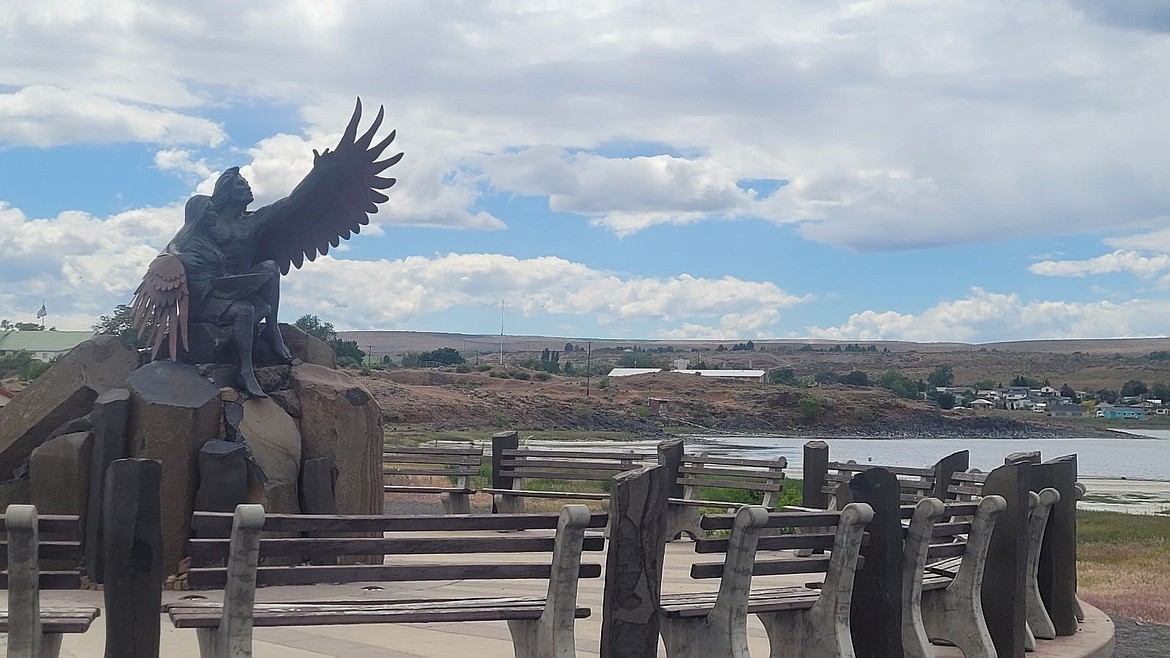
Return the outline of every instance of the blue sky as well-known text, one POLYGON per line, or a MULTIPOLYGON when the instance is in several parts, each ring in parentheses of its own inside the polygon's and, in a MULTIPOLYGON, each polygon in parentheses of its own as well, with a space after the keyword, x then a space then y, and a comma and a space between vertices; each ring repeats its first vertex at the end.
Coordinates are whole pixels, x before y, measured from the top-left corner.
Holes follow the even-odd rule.
POLYGON ((547 2, 72 2, 0 2, 0 318, 31 322, 43 299, 51 326, 85 329, 131 296, 146 267, 181 224, 183 202, 228 166, 241 165, 263 205, 288 193, 311 167, 311 150, 335 145, 358 95, 371 114, 382 103, 406 157, 394 169, 399 182, 367 231, 282 281, 284 318, 312 312, 342 328, 495 333, 503 300, 507 333, 576 337, 964 341, 1166 335, 1170 312, 1170 11, 1163 2, 1005 1, 547 2))

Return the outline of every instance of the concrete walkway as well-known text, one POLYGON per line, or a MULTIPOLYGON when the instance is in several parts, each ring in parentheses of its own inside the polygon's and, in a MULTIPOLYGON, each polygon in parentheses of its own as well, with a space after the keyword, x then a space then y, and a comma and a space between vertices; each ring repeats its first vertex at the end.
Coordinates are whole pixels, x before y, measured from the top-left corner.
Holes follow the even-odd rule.
MULTIPOLYGON (((467 622, 459 623, 332 626, 255 629, 255 658, 309 658, 327 656, 358 658, 511 658, 514 652, 505 622, 467 622)), ((405 583, 328 585, 260 589, 258 600, 276 601, 308 598, 331 599, 391 599, 395 598, 527 595, 543 595, 543 581, 447 581, 431 583, 405 583)), ((1096 608, 1086 608, 1087 619, 1078 635, 1054 641, 1041 641, 1037 652, 1028 655, 1032 658, 1112 657, 1113 623, 1096 608)), ((695 556, 691 542, 681 541, 668 544, 663 586, 663 592, 706 591, 717 588, 717 580, 694 581, 689 576, 689 566, 697 557, 708 562, 717 556, 695 556)), ((579 602, 592 608, 593 616, 576 622, 577 654, 582 657, 599 655, 603 579, 585 579, 579 586, 579 602)), ((62 657, 90 658, 103 655, 105 636, 104 618, 99 618, 88 633, 64 637, 62 657)), ((199 655, 194 630, 175 630, 165 616, 160 615, 162 634, 161 655, 167 658, 194 658, 199 655)), ((103 605, 102 593, 89 591, 44 591, 42 607, 73 604, 103 605)), ((753 656, 767 656, 768 641, 763 628, 753 615, 749 620, 750 645, 753 656)), ((805 582, 809 578, 791 577, 757 577, 754 581, 762 586, 805 582)), ((164 602, 195 594, 214 601, 220 592, 164 592, 164 602)), ((938 658, 960 657, 958 650, 939 647, 938 658)), ((584 561, 604 564, 604 553, 586 553, 584 561)), ((500 561, 524 561, 524 556, 500 555, 500 561)), ((658 656, 666 656, 660 644, 658 656)), ((6 605, 6 592, 0 592, 6 605)), ((6 644, 0 636, 0 649, 6 644)))

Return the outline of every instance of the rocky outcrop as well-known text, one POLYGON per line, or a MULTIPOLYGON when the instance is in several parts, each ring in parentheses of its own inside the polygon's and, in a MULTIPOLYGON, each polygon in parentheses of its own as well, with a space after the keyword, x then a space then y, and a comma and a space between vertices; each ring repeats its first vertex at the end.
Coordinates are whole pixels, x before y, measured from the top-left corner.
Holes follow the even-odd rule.
POLYGON ((242 402, 244 416, 238 429, 251 450, 254 461, 263 474, 253 473, 249 480, 249 502, 262 504, 268 513, 300 513, 298 487, 302 448, 302 439, 296 423, 284 410, 271 399, 256 398, 242 402))
POLYGON ((336 483, 335 494, 337 514, 381 514, 383 498, 381 470, 382 432, 380 421, 380 408, 367 389, 346 374, 313 364, 302 364, 293 367, 292 376, 294 387, 302 412, 300 423, 303 459, 313 459, 327 457, 333 459, 340 475, 336 483))
POLYGON ((93 444, 93 434, 89 432, 78 432, 57 437, 47 441, 34 450, 29 459, 29 475, 32 504, 36 506, 38 514, 54 514, 86 516, 91 455, 93 444))
POLYGON ((327 343, 316 337, 306 333, 294 325, 282 323, 279 326, 284 341, 294 358, 307 363, 319 365, 329 368, 336 368, 336 357, 334 351, 327 343))
POLYGON ((55 430, 69 422, 88 414, 96 397, 105 391, 123 386, 126 379, 140 363, 137 352, 125 347, 115 336, 99 336, 78 345, 0 410, 0 479, 8 479, 14 470, 28 458, 32 450, 48 439, 55 430))
POLYGON ((129 456, 157 460, 162 463, 162 516, 164 573, 176 573, 190 535, 190 521, 196 492, 198 452, 203 443, 220 438, 222 411, 218 389, 200 374, 194 367, 170 361, 156 361, 135 371, 126 382, 131 393, 128 433, 129 456))

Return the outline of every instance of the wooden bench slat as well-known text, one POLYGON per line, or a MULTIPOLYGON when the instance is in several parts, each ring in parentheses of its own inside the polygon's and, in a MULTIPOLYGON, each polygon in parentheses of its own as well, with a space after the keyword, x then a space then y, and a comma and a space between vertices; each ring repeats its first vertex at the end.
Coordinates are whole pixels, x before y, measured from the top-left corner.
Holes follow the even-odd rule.
MULTIPOLYGON (((38 542, 38 557, 42 560, 76 560, 80 564, 81 552, 81 546, 80 541, 60 540, 43 540, 38 542)), ((0 569, 7 569, 8 546, 6 541, 0 541, 0 569)))
POLYGON ((948 522, 944 523, 936 523, 932 532, 932 537, 942 537, 960 535, 966 535, 970 533, 972 525, 970 522, 948 522))
POLYGON ((725 465, 752 466, 757 466, 769 468, 787 468, 787 461, 785 457, 778 457, 774 459, 762 459, 727 457, 708 455, 695 456, 693 455, 686 455, 681 461, 685 465, 720 464, 725 465))
POLYGON ((447 477, 461 477, 478 475, 479 471, 478 467, 472 468, 449 468, 445 469, 423 468, 398 468, 384 467, 382 472, 384 476, 408 476, 413 475, 447 477))
POLYGON ((488 488, 481 490, 486 493, 506 495, 512 495, 520 497, 532 497, 555 498, 586 500, 605 500, 609 498, 609 494, 604 492, 564 492, 547 490, 511 489, 501 489, 488 488))
POLYGON ((863 464, 859 463, 843 462, 829 462, 827 465, 828 470, 861 472, 876 468, 881 468, 886 470, 895 475, 924 477, 925 478, 935 478, 935 470, 929 469, 911 467, 891 466, 867 463, 863 464))
MULTIPOLYGON (((428 605, 412 602, 393 604, 371 603, 341 605, 327 604, 256 604, 254 610, 254 626, 298 626, 385 623, 409 623, 538 619, 544 610, 544 601, 535 599, 524 603, 496 603, 492 600, 459 599, 428 605)), ((218 628, 222 607, 211 607, 173 607, 169 613, 175 628, 218 628)), ((574 618, 586 618, 592 613, 589 607, 576 606, 574 610, 574 618)))
POLYGON ((507 469, 501 469, 501 475, 508 478, 531 479, 572 480, 609 481, 613 475, 624 471, 615 469, 611 471, 599 472, 578 472, 547 470, 507 469))
POLYGON ((383 492, 420 493, 449 493, 472 494, 477 493, 475 489, 464 488, 460 487, 434 487, 410 485, 383 485, 383 492))
MULTIPOLYGON (((82 633, 87 632, 92 623, 101 613, 100 608, 94 607, 80 607, 60 608, 55 607, 51 608, 41 608, 40 613, 42 633, 82 633)), ((9 632, 9 618, 7 610, 0 610, 0 634, 9 632)))
POLYGON ((482 447, 394 447, 393 449, 383 448, 383 456, 400 455, 457 455, 482 457, 484 450, 482 447))
MULTIPOLYGON (((546 564, 400 564, 396 565, 325 565, 257 567, 257 586, 303 585, 323 583, 435 581, 473 579, 549 579, 551 566, 546 564)), ((187 575, 191 586, 201 588, 221 588, 226 584, 227 576, 226 568, 192 568, 187 575)), ((580 564, 579 578, 593 578, 601 576, 600 564, 580 564)))
POLYGON ((580 459, 613 460, 652 461, 657 459, 656 453, 642 453, 634 451, 625 452, 619 451, 564 450, 521 448, 517 449, 506 449, 501 452, 501 457, 522 457, 551 458, 580 459))
MULTIPOLYGON (((326 555, 391 555, 493 553, 547 553, 553 550, 555 539, 551 537, 497 537, 406 538, 402 537, 379 538, 262 538, 260 544, 260 557, 292 556, 315 557, 326 555)), ((230 539, 197 539, 189 540, 189 555, 193 566, 203 566, 217 560, 225 559, 228 554, 230 539)), ((583 541, 583 551, 600 551, 604 549, 604 537, 588 536, 583 541)))
POLYGON ((609 461, 585 462, 577 460, 570 460, 520 459, 511 460, 505 459, 500 462, 501 470, 506 469, 535 468, 589 471, 599 470, 620 472, 638 467, 636 462, 632 460, 626 461, 609 461))
POLYGON ((472 466, 477 467, 481 464, 482 459, 476 456, 442 455, 388 455, 384 454, 382 461, 384 465, 399 464, 445 464, 461 466, 472 466))
POLYGON ((952 481, 973 482, 982 484, 986 481, 988 474, 980 472, 979 473, 971 472, 954 472, 951 476, 952 481))
MULTIPOLYGON (((834 538, 834 534, 809 534, 769 536, 758 537, 757 551, 772 550, 785 550, 802 548, 821 549, 832 549, 834 538)), ((730 540, 726 538, 702 538, 695 541, 694 551, 701 554, 718 553, 726 553, 730 540)))
POLYGON ((953 544, 939 544, 933 545, 928 548, 927 556, 928 560, 933 559, 960 557, 966 553, 966 543, 955 543, 953 544))
MULTIPOLYGON (((43 590, 56 590, 81 589, 81 579, 79 571, 51 571, 41 570, 39 573, 39 587, 43 590)), ((0 589, 9 589, 8 576, 7 571, 0 573, 0 589)))
POLYGON ((953 494, 969 495, 978 496, 982 494, 982 486, 968 485, 952 485, 947 486, 947 492, 953 494))
MULTIPOLYGON (((362 533, 395 531, 400 532, 549 529, 557 528, 558 514, 489 514, 426 516, 340 515, 267 514, 263 530, 275 532, 315 532, 321 534, 336 532, 362 533)), ((233 515, 228 512, 195 512, 192 519, 192 526, 198 536, 226 537, 230 534, 233 515)), ((609 517, 605 513, 593 513, 587 528, 604 528, 609 517)))
MULTIPOLYGON (((826 557, 817 557, 799 558, 795 557, 781 560, 755 560, 753 572, 753 576, 771 575, 785 575, 809 573, 823 573, 827 571, 830 558, 826 557)), ((691 577, 696 579, 709 578, 721 578, 724 566, 724 562, 692 564, 690 572, 691 577)))
MULTIPOLYGON (((836 512, 782 512, 770 514, 766 528, 790 528, 823 526, 827 527, 836 526, 839 521, 840 515, 836 512)), ((732 528, 735 516, 734 514, 720 514, 718 515, 707 515, 702 518, 701 527, 705 530, 728 530, 732 528)))
POLYGON ((749 470, 741 468, 717 467, 705 467, 683 466, 679 470, 680 473, 691 474, 699 474, 721 476, 726 476, 736 478, 766 479, 775 480, 784 479, 784 473, 782 469, 772 469, 767 471, 761 470, 749 470))
POLYGON ((775 483, 762 483, 757 481, 739 480, 709 479, 686 477, 679 477, 677 483, 681 485, 688 486, 727 488, 772 492, 778 492, 782 490, 782 485, 775 483))
MULTIPOLYGON (((776 588, 752 589, 749 597, 747 610, 749 614, 763 612, 811 608, 819 598, 819 590, 798 586, 776 588)), ((661 608, 668 616, 675 617, 704 616, 716 602, 717 592, 698 593, 663 595, 661 608)))

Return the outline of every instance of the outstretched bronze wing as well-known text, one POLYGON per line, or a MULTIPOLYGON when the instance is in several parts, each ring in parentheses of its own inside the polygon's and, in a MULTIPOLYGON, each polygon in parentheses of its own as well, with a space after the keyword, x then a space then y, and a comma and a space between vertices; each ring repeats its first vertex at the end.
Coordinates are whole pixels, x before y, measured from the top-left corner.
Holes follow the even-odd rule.
POLYGON ((141 283, 136 290, 132 308, 132 323, 140 338, 149 335, 148 344, 151 360, 155 359, 165 339, 168 344, 170 358, 176 361, 178 357, 178 346, 180 339, 185 350, 189 350, 187 327, 189 296, 184 265, 177 256, 163 252, 152 261, 141 283))
POLYGON ((369 128, 358 138, 357 133, 363 107, 359 98, 350 121, 336 148, 319 154, 314 149, 314 168, 278 211, 282 217, 270 224, 261 237, 255 257, 256 262, 272 260, 277 263, 282 274, 287 274, 291 267, 300 268, 305 260, 311 261, 360 231, 369 221, 368 215, 378 211, 377 204, 387 201, 388 197, 380 191, 393 186, 397 179, 380 176, 385 170, 399 161, 403 154, 399 153, 383 160, 377 160, 396 135, 393 131, 384 139, 371 147, 374 137, 384 118, 384 108, 380 107, 377 116, 369 128))

